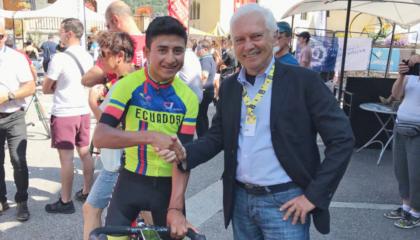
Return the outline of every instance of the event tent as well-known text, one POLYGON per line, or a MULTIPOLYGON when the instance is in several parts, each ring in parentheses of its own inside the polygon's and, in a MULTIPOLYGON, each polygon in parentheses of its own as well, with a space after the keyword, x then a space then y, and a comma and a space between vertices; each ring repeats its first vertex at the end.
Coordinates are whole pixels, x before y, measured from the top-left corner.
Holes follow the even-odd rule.
MULTIPOLYGON (((420 21, 420 0, 351 0, 351 11, 363 13, 383 18, 400 25, 405 26, 412 25, 420 21)), ((347 10, 348 4, 348 0, 303 0, 288 10, 283 16, 283 18, 302 13, 307 12, 337 10, 347 10)))
POLYGON ((28 10, 22 11, 11 11, 0 9, 0 17, 18 19, 43 18, 53 18, 51 17, 64 18, 74 17, 76 18, 83 19, 86 15, 86 21, 90 21, 103 22, 105 21, 104 15, 95 12, 85 7, 85 9, 82 8, 83 4, 83 0, 79 1, 71 0, 58 0, 53 4, 47 7, 37 10, 32 11, 28 10))
MULTIPOLYGON (((350 11, 360 12, 384 18, 394 23, 390 47, 385 75, 386 77, 388 72, 395 29, 395 24, 406 26, 413 25, 420 22, 420 0, 303 0, 288 10, 283 16, 283 18, 306 12, 336 10, 347 10, 343 52, 346 52, 349 27, 350 11)), ((345 62, 346 54, 342 54, 342 64, 340 73, 339 99, 341 99, 342 94, 345 62)))

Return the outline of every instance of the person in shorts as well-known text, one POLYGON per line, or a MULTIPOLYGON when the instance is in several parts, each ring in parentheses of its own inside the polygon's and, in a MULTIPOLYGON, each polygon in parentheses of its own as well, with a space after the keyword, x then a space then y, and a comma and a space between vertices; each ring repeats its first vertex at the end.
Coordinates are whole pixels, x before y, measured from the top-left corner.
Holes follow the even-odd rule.
POLYGON ((75 198, 80 201, 84 201, 89 193, 93 179, 93 163, 91 155, 89 152, 90 134, 90 113, 89 109, 86 89, 81 85, 81 78, 84 73, 93 66, 93 60, 89 53, 80 45, 80 40, 84 32, 84 28, 80 20, 73 18, 69 18, 62 21, 59 32, 61 41, 67 48, 65 52, 57 53, 51 61, 43 85, 43 90, 44 94, 53 94, 53 104, 51 116, 51 123, 52 147, 58 150, 61 167, 61 183, 62 187, 59 200, 51 204, 45 205, 45 210, 49 213, 59 213, 70 214, 76 212, 71 198, 74 173, 74 149, 76 149, 83 165, 83 188, 76 193, 75 198))

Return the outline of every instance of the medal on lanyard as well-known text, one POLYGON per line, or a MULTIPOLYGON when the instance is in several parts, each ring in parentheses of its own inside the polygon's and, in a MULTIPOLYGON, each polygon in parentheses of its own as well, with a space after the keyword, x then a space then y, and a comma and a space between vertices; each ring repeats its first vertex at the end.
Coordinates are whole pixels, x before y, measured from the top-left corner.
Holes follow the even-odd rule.
POLYGON ((258 103, 259 103, 272 82, 273 75, 274 71, 274 64, 273 64, 268 75, 260 89, 258 91, 254 98, 251 100, 249 96, 245 87, 244 85, 243 90, 243 100, 245 104, 246 108, 246 117, 244 131, 244 136, 255 136, 256 131, 257 117, 254 112, 255 109, 258 103))

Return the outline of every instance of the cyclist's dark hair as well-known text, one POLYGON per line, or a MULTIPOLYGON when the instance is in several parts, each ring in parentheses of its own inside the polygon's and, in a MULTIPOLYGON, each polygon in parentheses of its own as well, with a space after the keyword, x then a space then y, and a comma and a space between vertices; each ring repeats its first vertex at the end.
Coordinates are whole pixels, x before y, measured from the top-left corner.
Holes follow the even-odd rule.
POLYGON ((146 31, 146 47, 150 49, 151 45, 152 42, 154 38, 160 35, 175 35, 180 37, 184 39, 185 45, 187 42, 187 35, 186 30, 182 24, 176 19, 172 17, 168 16, 163 16, 161 17, 156 17, 149 25, 146 31))
POLYGON ((100 32, 98 36, 98 43, 101 48, 105 48, 109 49, 112 54, 115 55, 122 51, 125 53, 124 61, 128 63, 131 62, 134 56, 134 44, 129 34, 128 33, 120 32, 115 32, 103 31, 105 32, 100 32))
POLYGON ((71 31, 72 32, 73 32, 78 39, 81 39, 84 33, 84 29, 83 25, 79 19, 73 18, 66 18, 68 19, 64 19, 61 23, 63 25, 63 29, 67 32, 71 31))

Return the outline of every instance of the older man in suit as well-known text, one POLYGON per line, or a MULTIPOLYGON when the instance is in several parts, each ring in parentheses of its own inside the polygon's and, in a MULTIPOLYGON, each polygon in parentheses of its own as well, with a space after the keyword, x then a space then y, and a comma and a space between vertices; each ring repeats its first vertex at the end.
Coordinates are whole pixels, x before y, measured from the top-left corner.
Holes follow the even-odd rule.
MULTIPOLYGON (((273 52, 277 31, 275 19, 270 11, 256 4, 248 4, 238 9, 231 20, 231 32, 235 53, 242 67, 240 72, 225 80, 220 89, 218 106, 211 127, 207 134, 192 143, 185 146, 186 159, 178 159, 182 168, 189 170, 211 159, 224 149, 223 196, 225 227, 232 221, 235 240, 253 239, 268 239, 272 240, 285 239, 309 239, 309 216, 312 215, 315 226, 321 233, 328 234, 330 218, 328 208, 334 193, 348 165, 353 149, 353 136, 349 121, 317 73, 300 67, 282 64, 274 59, 273 52), (321 161, 317 143, 317 133, 325 143, 325 158, 321 161)), ((186 221, 182 214, 185 186, 173 186, 171 200, 168 213, 168 222, 172 230, 172 236, 178 237, 185 233, 186 221)), ((174 159, 176 153, 162 150, 159 152, 168 159, 174 159)))

